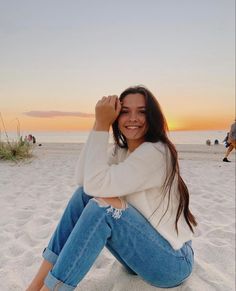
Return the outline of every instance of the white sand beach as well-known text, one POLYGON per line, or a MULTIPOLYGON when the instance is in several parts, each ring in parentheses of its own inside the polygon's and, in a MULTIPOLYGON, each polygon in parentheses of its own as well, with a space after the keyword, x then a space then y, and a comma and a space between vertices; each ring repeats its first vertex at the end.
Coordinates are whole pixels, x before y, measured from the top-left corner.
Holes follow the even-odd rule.
MULTIPOLYGON (((41 254, 49 239, 72 193, 77 186, 75 182, 74 173, 76 163, 82 144, 43 144, 42 147, 36 146, 34 152, 34 158, 28 161, 17 164, 0 161, 0 287, 0 291, 23 291, 34 275, 41 261, 41 254)), ((193 243, 193 247, 195 251, 195 265, 192 277, 181 286, 172 289, 172 290, 197 291, 231 291, 235 289, 235 152, 229 156, 231 163, 222 162, 225 150, 223 145, 214 146, 198 145, 178 145, 180 164, 182 175, 188 186, 191 194, 191 208, 197 219, 199 224, 193 243)), ((121 265, 105 248, 92 268, 78 287, 77 291, 139 291, 166 290, 150 286, 139 278, 128 274, 121 265)))

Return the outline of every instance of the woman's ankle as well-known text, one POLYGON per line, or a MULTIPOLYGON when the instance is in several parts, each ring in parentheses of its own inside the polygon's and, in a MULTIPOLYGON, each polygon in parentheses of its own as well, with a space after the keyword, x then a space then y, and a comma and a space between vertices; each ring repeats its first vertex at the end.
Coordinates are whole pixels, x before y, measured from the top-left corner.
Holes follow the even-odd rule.
POLYGON ((32 282, 27 288, 25 291, 40 291, 43 285, 44 284, 40 284, 38 283, 32 282))
POLYGON ((41 289, 44 285, 44 280, 46 277, 48 273, 49 273, 53 266, 51 263, 44 259, 36 275, 32 281, 29 286, 26 290, 27 291, 40 291, 41 289))

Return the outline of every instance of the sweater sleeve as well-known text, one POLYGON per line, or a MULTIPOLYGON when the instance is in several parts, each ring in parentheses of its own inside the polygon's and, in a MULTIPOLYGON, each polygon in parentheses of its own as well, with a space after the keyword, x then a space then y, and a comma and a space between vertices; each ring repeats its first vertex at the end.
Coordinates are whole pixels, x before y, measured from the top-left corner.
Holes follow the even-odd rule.
POLYGON ((114 147, 110 147, 108 150, 108 165, 111 165, 117 163, 117 156, 116 156, 112 153, 114 153, 114 147))
MULTIPOLYGON (((83 186, 84 182, 84 171, 86 160, 86 158, 88 150, 88 146, 90 142, 92 133, 91 131, 90 133, 85 144, 83 146, 79 155, 79 157, 78 161, 76 165, 75 172, 75 181, 79 184, 77 185, 83 186)), ((114 149, 113 147, 110 147, 107 152, 107 156, 108 164, 110 165, 114 163, 117 163, 117 157, 116 157, 113 155, 114 149)))
POLYGON ((84 169, 85 165, 86 155, 88 149, 88 145, 90 141, 92 132, 90 132, 90 133, 85 144, 84 144, 82 149, 79 155, 79 158, 76 166, 75 173, 75 178, 77 183, 81 186, 83 185, 84 181, 84 169))
POLYGON ((164 180, 166 171, 165 170, 165 161, 164 154, 150 143, 145 142, 132 152, 124 161, 117 164, 109 165, 107 161, 107 149, 109 136, 108 132, 98 131, 93 131, 91 135, 91 139, 88 147, 85 167, 84 182, 84 190, 89 195, 99 197, 111 197, 122 196, 149 189, 155 187, 162 187, 164 180))

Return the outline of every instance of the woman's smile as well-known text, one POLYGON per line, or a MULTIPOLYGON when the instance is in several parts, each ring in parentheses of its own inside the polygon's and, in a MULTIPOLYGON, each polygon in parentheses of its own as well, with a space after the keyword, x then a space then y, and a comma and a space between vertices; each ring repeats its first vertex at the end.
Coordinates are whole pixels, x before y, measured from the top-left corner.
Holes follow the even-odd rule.
POLYGON ((147 129, 146 112, 146 104, 144 96, 138 93, 136 94, 130 94, 125 97, 122 101, 122 106, 119 117, 118 122, 119 129, 125 137, 127 141, 128 146, 130 150, 134 150, 137 147, 144 142, 144 137, 146 133, 147 129))

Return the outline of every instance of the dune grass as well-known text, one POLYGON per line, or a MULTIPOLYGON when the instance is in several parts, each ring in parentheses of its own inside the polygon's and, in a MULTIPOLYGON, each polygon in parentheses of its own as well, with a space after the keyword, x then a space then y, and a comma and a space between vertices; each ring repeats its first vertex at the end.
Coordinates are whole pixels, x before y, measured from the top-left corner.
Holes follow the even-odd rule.
POLYGON ((21 137, 20 139, 16 141, 0 142, 0 160, 20 160, 33 157, 32 156, 32 145, 28 143, 23 141, 21 137))
POLYGON ((0 160, 10 160, 15 161, 22 160, 33 157, 32 151, 33 149, 33 145, 23 139, 20 135, 20 127, 19 122, 18 120, 17 132, 17 136, 18 136, 16 140, 10 141, 6 129, 1 113, 0 114, 1 122, 3 127, 6 139, 5 140, 7 141, 3 141, 2 142, 0 138, 0 160))

